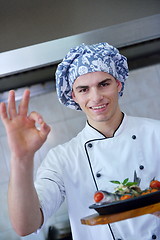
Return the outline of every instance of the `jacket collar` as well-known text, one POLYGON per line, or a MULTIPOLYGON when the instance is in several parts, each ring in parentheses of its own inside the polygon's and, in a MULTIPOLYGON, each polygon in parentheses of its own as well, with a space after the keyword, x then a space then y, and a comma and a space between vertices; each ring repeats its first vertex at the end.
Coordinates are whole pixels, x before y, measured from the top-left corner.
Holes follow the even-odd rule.
MULTIPOLYGON (((105 136, 99 131, 93 127, 87 122, 86 121, 86 125, 84 129, 83 130, 84 137, 85 137, 87 141, 89 140, 98 139, 102 139, 107 137, 105 136)), ((115 137, 121 134, 121 133, 124 129, 126 125, 127 119, 128 118, 126 114, 125 113, 123 118, 122 121, 117 129, 116 129, 113 137, 115 137)))

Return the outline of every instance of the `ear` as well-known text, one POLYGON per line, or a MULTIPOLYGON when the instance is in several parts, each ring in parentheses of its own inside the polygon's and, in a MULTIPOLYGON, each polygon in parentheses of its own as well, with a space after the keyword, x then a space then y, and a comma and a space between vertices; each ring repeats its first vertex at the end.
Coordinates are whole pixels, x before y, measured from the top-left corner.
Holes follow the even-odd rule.
POLYGON ((72 98, 77 104, 76 100, 76 97, 74 91, 72 89, 72 98))
POLYGON ((122 88, 122 83, 118 80, 116 80, 118 89, 118 92, 120 92, 122 88))

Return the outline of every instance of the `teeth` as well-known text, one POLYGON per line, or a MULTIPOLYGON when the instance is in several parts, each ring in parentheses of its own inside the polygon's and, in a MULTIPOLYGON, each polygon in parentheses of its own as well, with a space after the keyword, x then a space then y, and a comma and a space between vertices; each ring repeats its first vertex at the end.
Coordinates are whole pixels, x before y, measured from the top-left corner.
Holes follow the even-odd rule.
POLYGON ((102 106, 92 107, 92 109, 100 109, 105 107, 105 105, 100 105, 102 106))

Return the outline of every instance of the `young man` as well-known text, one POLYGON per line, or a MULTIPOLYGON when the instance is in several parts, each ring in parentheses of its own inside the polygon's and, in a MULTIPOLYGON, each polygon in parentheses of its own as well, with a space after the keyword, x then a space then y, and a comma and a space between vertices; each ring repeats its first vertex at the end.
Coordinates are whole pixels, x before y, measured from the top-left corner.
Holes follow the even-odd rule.
POLYGON ((151 214, 106 225, 90 226, 82 225, 80 219, 95 212, 88 207, 93 203, 93 196, 96 190, 103 189, 112 192, 115 186, 109 181, 114 180, 122 181, 127 177, 133 182, 135 171, 140 181, 140 188, 145 189, 153 178, 160 179, 160 171, 159 167, 160 150, 159 146, 160 138, 160 122, 155 120, 127 116, 121 112, 118 102, 118 97, 123 95, 124 83, 128 75, 128 70, 126 58, 120 54, 118 50, 106 43, 101 43, 88 46, 83 44, 71 50, 59 65, 56 72, 56 76, 57 92, 60 102, 71 108, 84 111, 87 117, 87 122, 85 128, 74 138, 67 143, 58 146, 50 150, 38 171, 37 178, 34 186, 33 179, 33 160, 35 152, 40 148, 45 141, 50 130, 49 126, 44 122, 42 117, 38 113, 33 112, 28 116, 29 90, 25 91, 23 98, 20 104, 18 112, 16 112, 14 91, 10 91, 8 105, 8 113, 7 114, 5 103, 1 104, 0 111, 1 117, 6 129, 11 152, 11 174, 9 188, 9 207, 12 223, 18 234, 22 235, 26 235, 39 229, 45 222, 59 207, 65 198, 67 199, 69 216, 74 240, 93 240, 98 238, 102 240, 110 239, 133 240, 137 239, 148 240, 160 238, 160 219, 156 216, 151 214), (35 122, 40 124, 40 130, 36 129, 35 122))

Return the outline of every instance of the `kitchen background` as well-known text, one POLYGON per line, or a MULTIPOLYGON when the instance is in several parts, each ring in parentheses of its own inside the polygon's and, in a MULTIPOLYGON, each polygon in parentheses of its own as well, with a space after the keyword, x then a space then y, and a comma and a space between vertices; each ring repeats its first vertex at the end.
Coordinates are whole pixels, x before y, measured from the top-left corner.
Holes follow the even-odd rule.
MULTIPOLYGON (((125 1, 116 0, 108 1, 101 0, 97 1, 56 1, 42 1, 38 0, 32 1, 17 0, 13 1, 0 1, 0 25, 1 29, 0 48, 0 101, 7 101, 8 90, 14 88, 16 92, 17 100, 17 106, 21 98, 23 92, 26 87, 31 90, 31 99, 29 111, 37 111, 43 115, 45 120, 53 128, 44 146, 36 153, 35 160, 35 174, 41 162, 50 148, 67 141, 77 134, 85 125, 86 118, 82 112, 72 110, 63 106, 58 102, 55 90, 54 72, 57 64, 61 59, 61 55, 56 56, 60 45, 63 49, 62 53, 63 57, 70 47, 76 45, 77 41, 74 37, 78 37, 78 44, 85 39, 87 43, 95 43, 99 40, 106 41, 118 47, 127 56, 129 61, 130 75, 126 83, 124 95, 120 100, 121 109, 127 114, 132 115, 160 119, 160 57, 159 59, 160 47, 159 43, 160 31, 157 35, 156 27, 156 23, 160 22, 159 12, 160 8, 160 4, 159 0, 125 1), (52 62, 42 58, 43 64, 38 66, 39 62, 35 51, 29 62, 35 59, 34 66, 30 66, 26 58, 31 50, 38 46, 38 50, 42 48, 44 42, 47 45, 53 41, 55 47, 52 62), (95 34, 95 39, 90 39, 86 33, 95 34), (24 61, 25 65, 20 67, 15 63, 24 61), (102 30, 101 35, 97 37, 98 29, 102 30), (17 49, 20 50, 21 55, 16 55, 17 49), (148 28, 142 27, 147 22, 148 28), (152 28, 149 24, 154 24, 152 28), (130 28, 132 25, 134 29, 130 28)), ((16 234, 12 228, 8 215, 7 198, 7 192, 10 170, 10 155, 5 130, 0 119, 0 240, 18 240, 23 239, 32 240, 36 239, 41 240, 47 239, 49 226, 53 226, 57 228, 62 237, 70 232, 66 203, 64 203, 57 213, 49 219, 43 231, 37 235, 33 234, 29 236, 21 238, 16 234)), ((49 52, 48 55, 53 54, 49 52)))

